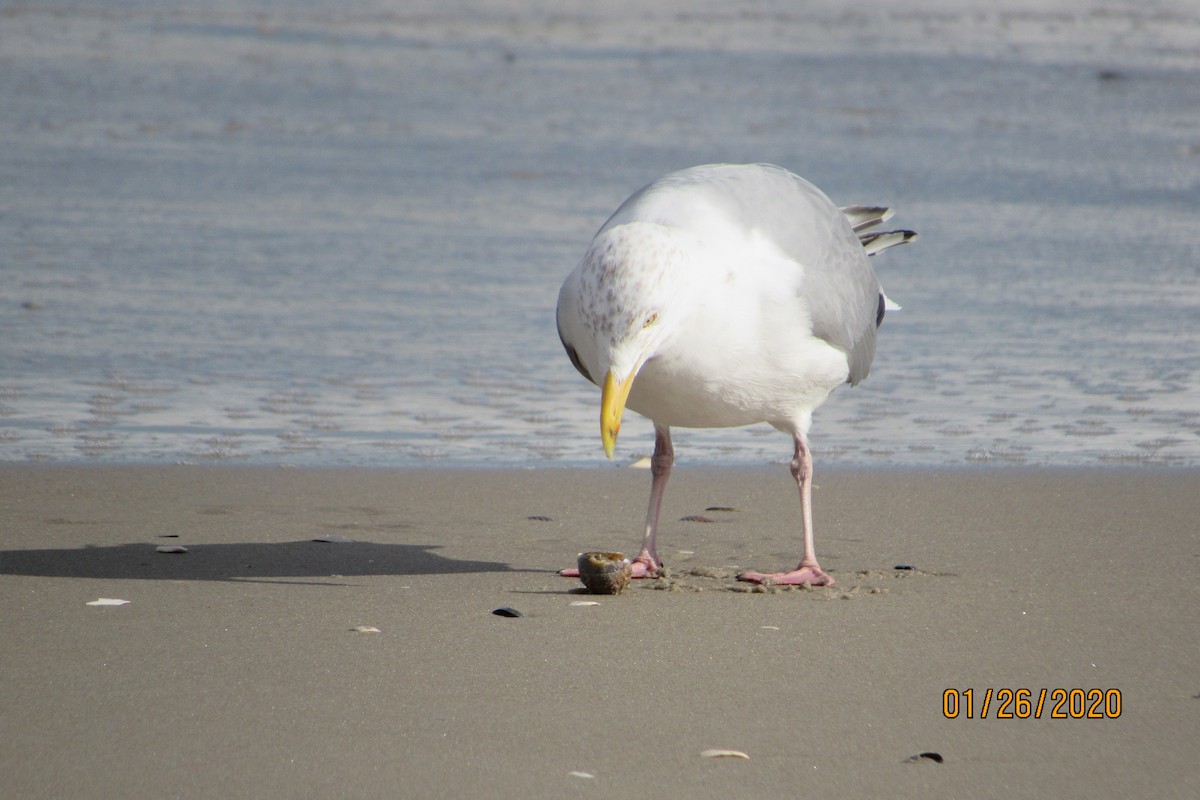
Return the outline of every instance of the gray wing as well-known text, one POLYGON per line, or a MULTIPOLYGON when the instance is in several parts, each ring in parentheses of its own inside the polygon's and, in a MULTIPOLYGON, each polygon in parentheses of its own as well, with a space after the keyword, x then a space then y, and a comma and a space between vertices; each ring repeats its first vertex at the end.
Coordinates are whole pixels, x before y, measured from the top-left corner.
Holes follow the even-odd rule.
MULTIPOLYGON (((781 168, 764 165, 757 168, 772 200, 765 204, 770 209, 761 223, 763 233, 773 239, 803 270, 798 292, 812 319, 812 334, 845 352, 848 364, 848 382, 856 384, 867 377, 874 358, 877 328, 881 320, 885 302, 880 284, 857 233, 878 224, 888 216, 887 210, 879 207, 858 207, 858 219, 851 219, 814 185, 781 168)), ((741 203, 753 202, 756 213, 763 213, 763 200, 744 198, 741 203)))

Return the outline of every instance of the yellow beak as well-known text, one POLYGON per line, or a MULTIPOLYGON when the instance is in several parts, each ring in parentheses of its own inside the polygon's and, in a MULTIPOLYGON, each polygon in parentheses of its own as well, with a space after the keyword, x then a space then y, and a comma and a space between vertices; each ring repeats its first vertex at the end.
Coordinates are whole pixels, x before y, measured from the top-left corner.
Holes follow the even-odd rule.
POLYGON ((636 372, 632 373, 620 384, 610 370, 606 376, 602 389, 601 422, 601 435, 604 448, 607 458, 612 458, 623 412, 636 372))

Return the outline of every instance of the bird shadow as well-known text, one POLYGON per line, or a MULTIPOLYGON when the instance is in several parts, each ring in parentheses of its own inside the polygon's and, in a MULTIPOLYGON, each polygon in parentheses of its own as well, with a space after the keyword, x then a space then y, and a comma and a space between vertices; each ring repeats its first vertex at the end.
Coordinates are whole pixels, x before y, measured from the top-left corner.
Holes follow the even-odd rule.
POLYGON ((157 552, 157 543, 130 543, 118 545, 55 549, 0 550, 0 574, 48 577, 212 581, 296 580, 341 577, 490 573, 526 571, 498 562, 457 559, 436 554, 437 545, 387 544, 359 541, 334 542, 292 541, 272 543, 188 544, 186 553, 170 554, 157 552))

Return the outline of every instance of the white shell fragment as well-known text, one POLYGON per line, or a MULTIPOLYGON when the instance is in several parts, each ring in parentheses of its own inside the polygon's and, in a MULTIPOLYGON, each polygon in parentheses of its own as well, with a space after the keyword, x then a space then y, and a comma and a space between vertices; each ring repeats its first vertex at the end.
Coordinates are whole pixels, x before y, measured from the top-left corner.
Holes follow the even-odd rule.
POLYGON ((749 760, 749 755, 741 751, 729 749, 708 749, 700 753, 701 757, 710 758, 716 758, 727 757, 744 759, 749 760))
POLYGON ((601 603, 594 601, 575 600, 569 603, 570 606, 576 607, 593 606, 597 606, 601 603))
POLYGON ((377 627, 371 626, 361 625, 353 627, 351 630, 358 633, 380 633, 381 631, 377 627))
POLYGON ((123 599, 109 598, 99 598, 96 600, 87 602, 86 605, 93 606, 119 606, 131 603, 131 601, 123 599))
POLYGON ((356 541, 351 538, 339 535, 327 535, 315 538, 311 541, 325 543, 353 543, 356 541))
POLYGON ((644 457, 629 464, 629 468, 638 469, 651 469, 651 459, 648 457, 644 457))
POLYGON ((187 553, 188 549, 184 546, 180 545, 161 545, 156 547, 156 553, 178 554, 187 553))
POLYGON ((568 773, 568 776, 578 778, 591 779, 595 777, 593 774, 585 772, 579 771, 572 771, 568 773))

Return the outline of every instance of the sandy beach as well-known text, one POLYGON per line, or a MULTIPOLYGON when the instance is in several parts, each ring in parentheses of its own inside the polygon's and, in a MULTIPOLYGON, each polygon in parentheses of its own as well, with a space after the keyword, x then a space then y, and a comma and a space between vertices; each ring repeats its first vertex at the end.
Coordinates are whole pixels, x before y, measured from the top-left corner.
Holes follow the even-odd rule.
POLYGON ((825 590, 747 593, 730 576, 737 567, 780 567, 796 560, 796 502, 786 469, 678 470, 664 506, 663 552, 672 576, 608 598, 580 594, 576 582, 554 575, 582 549, 635 547, 648 480, 641 470, 315 470, 227 467, 82 467, 0 466, 0 636, 4 643, 0 761, 6 792, 18 797, 622 797, 835 796, 858 797, 1188 797, 1199 779, 1200 685, 1196 681, 1200 495, 1195 471, 1097 470, 818 471, 815 497, 819 556, 838 584, 825 590), (1071 689, 1105 691, 1103 704, 1076 703, 1103 718, 1071 719, 1071 689), (1004 691, 1031 690, 1030 708, 1011 701, 1002 719, 1004 691), (700 756, 713 748, 739 750, 750 758, 700 756), (944 715, 947 689, 959 700, 958 718, 944 715), (1055 689, 1063 689, 1062 719, 1051 719, 1055 689), (122 606, 89 606, 100 597, 129 600, 122 606), (1050 690, 1038 719, 1032 710, 1042 689, 1050 690), (496 617, 499 606, 519 609, 521 618, 496 617), (158 553, 160 545, 184 545, 186 554, 158 553))

